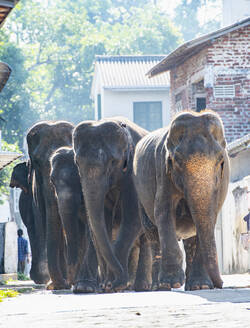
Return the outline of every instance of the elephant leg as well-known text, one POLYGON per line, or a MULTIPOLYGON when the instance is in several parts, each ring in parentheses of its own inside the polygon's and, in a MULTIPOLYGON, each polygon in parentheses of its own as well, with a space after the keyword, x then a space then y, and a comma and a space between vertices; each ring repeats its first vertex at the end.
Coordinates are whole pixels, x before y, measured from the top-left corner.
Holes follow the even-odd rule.
POLYGON ((159 237, 160 241, 161 255, 161 263, 159 277, 159 290, 169 290, 172 288, 180 288, 184 283, 184 273, 182 267, 183 258, 181 250, 179 246, 176 234, 175 223, 175 206, 174 201, 171 196, 171 190, 165 190, 164 184, 162 185, 164 186, 157 191, 155 203, 155 219, 158 229, 159 237))
POLYGON ((116 256, 121 264, 123 271, 123 276, 116 276, 115 280, 112 283, 112 288, 115 292, 126 288, 128 281, 128 260, 129 254, 133 245, 141 230, 141 225, 139 217, 138 204, 137 196, 131 180, 133 178, 129 177, 123 187, 122 198, 122 218, 119 233, 114 245, 114 251, 116 256))
POLYGON ((147 291, 151 290, 152 282, 152 259, 151 246, 144 233, 140 237, 140 251, 138 264, 135 283, 134 287, 135 291, 147 291))
POLYGON ((144 229, 143 230, 147 239, 150 241, 151 250, 152 262, 152 269, 151 267, 152 273, 152 290, 157 290, 158 288, 158 279, 160 268, 160 258, 161 260, 160 251, 160 247, 159 236, 157 227, 153 224, 147 215, 142 205, 140 204, 139 203, 139 207, 141 219, 142 224, 144 229))
POLYGON ((129 258, 128 264, 129 280, 127 289, 130 290, 132 290, 134 286, 136 278, 137 269, 139 260, 140 250, 139 241, 137 240, 134 245, 130 253, 129 258))
POLYGON ((190 238, 183 241, 186 255, 186 277, 185 290, 213 289, 214 288, 213 284, 205 267, 203 262, 201 253, 200 249, 198 235, 190 238))
POLYGON ((154 241, 156 242, 151 242, 152 261, 152 290, 158 290, 159 286, 159 275, 161 262, 160 245, 159 241, 154 241))
POLYGON ((91 239, 88 238, 88 242, 87 240, 88 245, 84 259, 77 277, 76 282, 74 285, 73 289, 73 293, 94 293, 99 291, 98 284, 97 276, 98 274, 98 264, 96 252, 95 248, 91 239))
POLYGON ((52 283, 47 286, 47 289, 53 290, 60 289, 66 289, 70 288, 65 279, 63 275, 62 268, 66 268, 66 263, 64 263, 64 239, 62 227, 59 216, 57 206, 51 205, 47 212, 47 251, 49 272, 51 277, 52 283))
POLYGON ((83 258, 84 246, 84 238, 82 237, 85 228, 83 224, 80 227, 80 220, 78 219, 77 210, 79 206, 75 204, 73 199, 63 199, 63 197, 58 200, 60 216, 62 220, 64 232, 66 237, 67 245, 66 244, 67 264, 67 278, 69 283, 72 284, 74 283, 77 272, 79 270, 80 262, 83 258))

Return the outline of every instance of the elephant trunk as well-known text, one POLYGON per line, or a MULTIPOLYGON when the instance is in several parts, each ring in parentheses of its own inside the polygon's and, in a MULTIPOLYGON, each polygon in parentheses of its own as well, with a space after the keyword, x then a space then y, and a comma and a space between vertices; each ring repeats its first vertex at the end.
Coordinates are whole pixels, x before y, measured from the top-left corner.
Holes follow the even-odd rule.
POLYGON ((123 270, 121 264, 115 256, 112 247, 111 242, 109 238, 106 225, 104 213, 104 206, 106 191, 106 186, 104 177, 99 176, 94 179, 92 175, 92 179, 81 179, 85 203, 88 215, 90 227, 92 231, 95 240, 95 244, 100 254, 104 259, 109 267, 114 273, 117 277, 123 274, 123 270))
POLYGON ((198 161, 196 157, 194 161, 190 161, 187 166, 187 171, 186 182, 188 187, 187 189, 186 196, 191 214, 196 227, 199 243, 200 250, 204 265, 215 287, 222 288, 223 281, 221 279, 219 271, 216 246, 214 233, 218 210, 218 192, 215 187, 215 169, 214 162, 205 158, 201 158, 198 161))

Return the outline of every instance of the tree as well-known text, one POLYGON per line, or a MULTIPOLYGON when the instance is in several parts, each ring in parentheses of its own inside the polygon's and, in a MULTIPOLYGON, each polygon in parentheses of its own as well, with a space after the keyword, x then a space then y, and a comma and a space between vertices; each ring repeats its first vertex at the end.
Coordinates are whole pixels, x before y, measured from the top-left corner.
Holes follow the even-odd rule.
POLYGON ((0 60, 8 63, 12 69, 12 72, 6 85, 0 95, 0 114, 4 119, 6 121, 1 123, 1 127, 3 138, 9 143, 18 143, 21 147, 25 130, 27 129, 34 118, 33 114, 29 109, 29 96, 25 86, 26 80, 28 75, 24 65, 25 59, 20 49, 14 43, 9 41, 9 36, 2 31, 0 31, 0 60))
POLYGON ((37 114, 40 119, 66 119, 74 123, 87 119, 93 118, 93 106, 89 96, 93 73, 94 56, 98 54, 152 54, 167 53, 173 50, 181 41, 180 35, 169 21, 166 16, 148 1, 148 5, 143 7, 143 1, 117 1, 105 0, 101 1, 79 0, 68 2, 60 0, 50 2, 47 7, 41 2, 33 0, 29 1, 22 1, 15 12, 9 26, 16 37, 16 42, 23 50, 28 75, 25 86, 29 93, 30 112, 37 114))
POLYGON ((198 35, 207 33, 213 30, 218 29, 220 24, 218 19, 211 19, 204 25, 201 24, 198 18, 199 10, 203 7, 216 2, 216 0, 181 0, 181 3, 176 7, 175 12, 175 16, 174 21, 176 25, 180 30, 183 35, 185 41, 191 40, 198 36, 198 35))

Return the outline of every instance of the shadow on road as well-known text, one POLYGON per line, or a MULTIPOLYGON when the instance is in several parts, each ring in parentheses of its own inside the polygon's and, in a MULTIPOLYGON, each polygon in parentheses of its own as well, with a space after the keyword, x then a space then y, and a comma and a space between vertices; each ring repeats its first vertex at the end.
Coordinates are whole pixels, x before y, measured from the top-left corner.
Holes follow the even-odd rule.
POLYGON ((238 288, 234 289, 232 288, 228 289, 224 289, 204 290, 192 291, 185 292, 185 293, 190 294, 204 298, 211 302, 222 302, 241 303, 245 303, 250 302, 250 288, 238 288))

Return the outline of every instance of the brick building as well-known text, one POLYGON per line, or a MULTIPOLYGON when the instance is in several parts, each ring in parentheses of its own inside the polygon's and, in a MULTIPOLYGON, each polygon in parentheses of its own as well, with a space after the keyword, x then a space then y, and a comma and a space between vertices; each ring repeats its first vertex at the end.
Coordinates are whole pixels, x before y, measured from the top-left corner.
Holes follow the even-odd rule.
POLYGON ((224 123, 227 141, 230 142, 243 136, 250 133, 250 27, 250 17, 249 17, 234 24, 185 43, 171 53, 149 71, 148 76, 152 77, 170 70, 170 79, 171 117, 178 111, 185 109, 191 109, 197 111, 207 108, 214 110, 220 115, 224 123))

